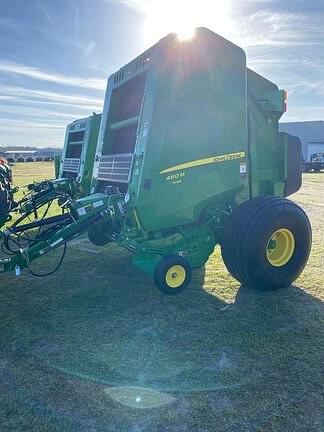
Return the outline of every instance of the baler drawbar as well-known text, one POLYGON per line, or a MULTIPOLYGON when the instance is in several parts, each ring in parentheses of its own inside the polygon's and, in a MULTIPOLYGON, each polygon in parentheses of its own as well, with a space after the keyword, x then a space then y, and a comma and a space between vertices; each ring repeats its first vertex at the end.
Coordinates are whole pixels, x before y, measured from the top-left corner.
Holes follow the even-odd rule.
POLYGON ((109 198, 107 195, 97 194, 82 200, 74 201, 67 203, 65 207, 67 213, 20 226, 19 225, 6 230, 2 233, 4 238, 4 244, 11 253, 15 252, 14 256, 0 259, 0 272, 16 270, 16 274, 20 274, 20 270, 27 267, 30 267, 30 263, 36 259, 62 246, 64 246, 71 240, 88 230, 90 226, 103 219, 109 217, 109 208, 107 205, 109 198), (15 237, 22 233, 26 236, 28 231, 49 225, 47 229, 43 230, 37 235, 33 237, 28 237, 28 247, 23 247, 15 237), (11 241, 20 249, 13 251, 9 245, 11 241))

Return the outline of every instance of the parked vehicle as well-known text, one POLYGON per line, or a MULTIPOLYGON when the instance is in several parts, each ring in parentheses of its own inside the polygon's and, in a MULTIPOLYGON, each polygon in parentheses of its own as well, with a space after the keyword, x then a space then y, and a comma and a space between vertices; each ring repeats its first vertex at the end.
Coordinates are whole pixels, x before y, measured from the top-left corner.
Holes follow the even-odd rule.
POLYGON ((322 170, 324 170, 324 152, 318 152, 320 153, 316 153, 312 154, 309 162, 304 162, 303 160, 302 167, 303 172, 308 172, 313 171, 318 172, 322 170))

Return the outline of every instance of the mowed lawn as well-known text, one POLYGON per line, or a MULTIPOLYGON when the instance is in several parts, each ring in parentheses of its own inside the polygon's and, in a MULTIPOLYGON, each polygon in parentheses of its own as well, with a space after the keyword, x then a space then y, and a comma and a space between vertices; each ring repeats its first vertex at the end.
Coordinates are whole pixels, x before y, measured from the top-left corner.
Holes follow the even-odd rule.
MULTIPOLYGON (((188 290, 176 297, 163 296, 154 286, 149 276, 132 266, 130 253, 112 244, 102 248, 92 246, 84 236, 68 246, 66 258, 58 272, 48 278, 36 278, 25 272, 18 278, 11 274, 1 274, 0 303, 0 431, 124 432, 195 431, 200 432, 229 431, 233 432, 272 431, 323 431, 323 363, 324 209, 324 173, 304 175, 302 189, 291 198, 303 207, 311 219, 313 230, 313 249, 307 267, 295 284, 287 289, 268 293, 258 293, 242 287, 226 272, 218 248, 203 270, 194 272, 194 280, 188 290)), ((17 164, 14 168, 14 183, 21 185, 55 175, 53 165, 49 163, 17 164)), ((60 255, 59 251, 32 266, 39 271, 47 271, 54 267, 60 255)))

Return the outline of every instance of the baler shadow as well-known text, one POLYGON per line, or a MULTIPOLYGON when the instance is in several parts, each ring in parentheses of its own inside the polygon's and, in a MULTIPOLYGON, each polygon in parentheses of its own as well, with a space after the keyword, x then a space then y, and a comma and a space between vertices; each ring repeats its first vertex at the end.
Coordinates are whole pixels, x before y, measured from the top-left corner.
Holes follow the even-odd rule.
MULTIPOLYGON (((150 279, 134 268, 125 252, 116 252, 113 259, 102 267, 103 256, 95 255, 86 277, 75 268, 72 280, 64 280, 64 271, 50 279, 50 287, 38 293, 43 299, 36 308, 30 304, 22 311, 26 334, 33 336, 20 347, 20 356, 15 361, 24 363, 19 371, 26 374, 26 368, 51 371, 67 379, 75 378, 80 386, 91 383, 99 392, 130 406, 141 404, 145 407, 152 406, 152 391, 162 393, 209 391, 240 391, 248 384, 254 384, 277 363, 278 356, 282 357, 284 349, 297 350, 303 343, 303 352, 307 342, 304 337, 305 320, 314 321, 314 315, 308 316, 303 312, 305 305, 321 307, 320 302, 295 286, 279 292, 265 293, 254 292, 245 287, 240 287, 233 303, 229 304, 219 299, 217 289, 208 293, 203 289, 205 277, 203 269, 195 272, 192 286, 179 296, 164 296, 155 289, 150 279), (92 285, 91 280, 95 280, 96 288, 92 285)), ((86 254, 77 261, 80 270, 88 265, 86 254)), ((36 380, 31 386, 34 392, 42 395, 36 380)))

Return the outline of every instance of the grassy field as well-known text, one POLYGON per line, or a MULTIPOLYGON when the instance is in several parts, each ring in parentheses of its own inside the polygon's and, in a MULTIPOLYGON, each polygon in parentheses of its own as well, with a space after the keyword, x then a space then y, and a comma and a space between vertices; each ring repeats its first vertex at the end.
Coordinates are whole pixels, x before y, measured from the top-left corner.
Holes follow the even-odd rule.
MULTIPOLYGON (((34 278, 26 272, 19 278, 7 273, 1 276, 0 303, 0 431, 81 432, 144 432, 279 431, 324 431, 323 366, 324 206, 324 174, 305 174, 302 189, 291 198, 306 209, 313 227, 313 247, 309 263, 300 278, 289 289, 263 294, 242 287, 226 273, 218 248, 203 270, 194 273, 194 281, 188 290, 176 298, 163 296, 154 288, 151 278, 132 267, 129 253, 112 245, 100 249, 92 245, 85 238, 80 238, 68 247, 66 259, 58 272, 47 278, 34 278)), ((33 180, 53 177, 54 170, 51 164, 17 164, 14 169, 14 183, 23 185, 33 180)), ((45 271, 56 265, 57 255, 34 264, 34 268, 45 271)))

